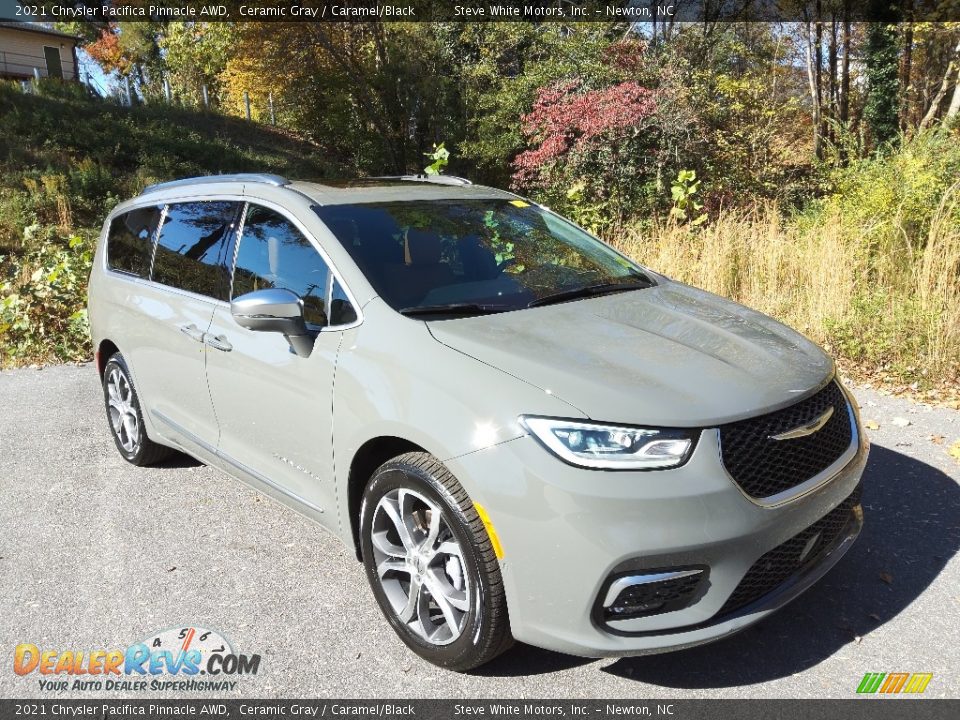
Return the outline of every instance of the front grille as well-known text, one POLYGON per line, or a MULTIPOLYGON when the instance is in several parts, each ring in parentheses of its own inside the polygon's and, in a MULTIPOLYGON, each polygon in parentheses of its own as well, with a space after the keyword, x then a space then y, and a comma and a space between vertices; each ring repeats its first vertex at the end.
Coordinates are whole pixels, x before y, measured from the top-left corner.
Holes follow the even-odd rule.
POLYGON ((758 499, 768 498, 795 487, 827 468, 838 459, 851 444, 852 432, 847 402, 837 382, 833 381, 811 397, 785 409, 754 418, 720 426, 721 457, 726 470, 747 494, 758 499), (780 434, 811 422, 821 416, 830 407, 834 408, 834 414, 821 429, 808 436, 785 440, 771 440, 770 436, 780 434))
POLYGON ((852 509, 860 502, 861 488, 859 484, 852 494, 835 509, 806 529, 765 554, 754 563, 719 612, 718 616, 726 615, 752 603, 778 587, 805 567, 816 564, 836 544, 849 520, 852 509), (816 537, 811 548, 806 547, 816 537))

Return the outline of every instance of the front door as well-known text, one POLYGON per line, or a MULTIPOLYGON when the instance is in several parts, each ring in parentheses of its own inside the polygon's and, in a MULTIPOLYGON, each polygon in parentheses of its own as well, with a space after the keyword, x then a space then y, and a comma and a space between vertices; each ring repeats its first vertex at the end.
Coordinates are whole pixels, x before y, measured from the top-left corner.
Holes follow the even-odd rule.
POLYGON ((342 332, 319 329, 329 325, 327 305, 333 278, 325 261, 291 217, 266 207, 249 204, 237 246, 231 298, 259 289, 286 288, 303 298, 307 325, 317 332, 314 349, 308 358, 294 354, 282 334, 250 331, 235 323, 227 306, 216 307, 208 333, 207 378, 220 426, 219 456, 257 481, 271 494, 306 509, 320 522, 334 526, 337 517, 332 450, 332 395, 335 363, 342 332))

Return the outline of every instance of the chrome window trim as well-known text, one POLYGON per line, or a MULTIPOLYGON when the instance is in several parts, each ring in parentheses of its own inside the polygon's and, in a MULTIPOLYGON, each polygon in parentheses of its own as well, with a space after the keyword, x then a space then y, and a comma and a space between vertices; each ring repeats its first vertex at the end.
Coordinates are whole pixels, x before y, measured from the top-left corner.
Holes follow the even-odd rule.
POLYGON ((152 283, 156 255, 156 251, 161 231, 168 215, 169 203, 164 203, 162 208, 160 217, 156 228, 152 235, 151 246, 151 255, 149 265, 148 277, 144 278, 152 283))
POLYGON ((233 240, 233 244, 229 269, 228 267, 229 280, 228 297, 227 304, 231 304, 234 294, 234 288, 235 268, 241 239, 245 228, 246 218, 249 207, 249 201, 244 201, 241 206, 239 223, 233 240))
POLYGON ((166 285, 158 282, 119 271, 109 270, 105 271, 110 275, 112 279, 135 283, 151 289, 168 292, 180 296, 205 302, 212 306, 222 306, 229 307, 229 304, 215 298, 205 295, 198 294, 191 291, 166 285))

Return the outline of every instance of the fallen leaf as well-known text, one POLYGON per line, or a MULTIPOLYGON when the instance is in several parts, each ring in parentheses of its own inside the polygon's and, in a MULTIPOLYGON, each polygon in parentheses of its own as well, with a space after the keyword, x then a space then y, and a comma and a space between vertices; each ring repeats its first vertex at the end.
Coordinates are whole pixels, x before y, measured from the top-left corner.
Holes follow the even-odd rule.
POLYGON ((855 636, 855 638, 854 639, 856 644, 860 644, 862 640, 862 637, 860 636, 855 636))
POLYGON ((884 582, 888 584, 892 584, 893 580, 893 576, 886 572, 881 572, 878 577, 884 582))
POLYGON ((893 417, 892 424, 897 427, 908 427, 911 423, 909 419, 901 417, 893 417))
POLYGON ((934 434, 936 435, 931 435, 929 439, 935 444, 939 445, 943 444, 944 440, 946 439, 944 435, 934 434))
POLYGON ((873 619, 880 623, 881 619, 879 615, 875 613, 870 613, 868 616, 873 619))
POLYGON ((177 568, 177 566, 171 566, 165 571, 170 572, 175 571, 177 568))
POLYGON ((879 423, 873 420, 868 420, 863 424, 867 429, 874 430, 878 430, 880 427, 879 423))
POLYGON ((948 450, 948 454, 955 459, 960 460, 960 439, 952 444, 948 450))

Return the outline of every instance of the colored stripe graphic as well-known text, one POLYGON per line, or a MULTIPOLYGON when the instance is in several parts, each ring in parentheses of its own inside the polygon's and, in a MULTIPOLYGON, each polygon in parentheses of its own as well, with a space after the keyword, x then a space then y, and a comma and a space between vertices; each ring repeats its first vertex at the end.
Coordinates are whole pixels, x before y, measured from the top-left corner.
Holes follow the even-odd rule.
POLYGON ((933 673, 866 673, 855 691, 859 694, 897 694, 901 693, 914 694, 923 693, 933 677, 933 673))
POLYGON ((893 694, 894 693, 899 693, 909 677, 909 673, 890 673, 880 690, 881 693, 893 694))
POLYGON ((868 694, 875 693, 879 687, 885 676, 885 673, 866 673, 857 689, 857 693, 868 694))
POLYGON ((905 693, 923 693, 933 676, 933 673, 914 673, 909 681, 903 691, 905 693))

